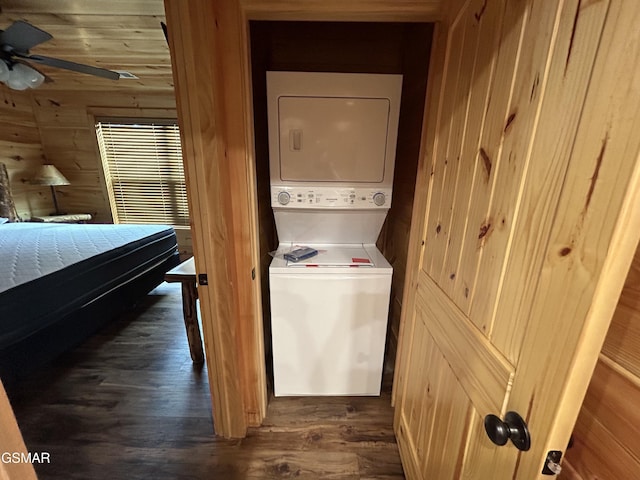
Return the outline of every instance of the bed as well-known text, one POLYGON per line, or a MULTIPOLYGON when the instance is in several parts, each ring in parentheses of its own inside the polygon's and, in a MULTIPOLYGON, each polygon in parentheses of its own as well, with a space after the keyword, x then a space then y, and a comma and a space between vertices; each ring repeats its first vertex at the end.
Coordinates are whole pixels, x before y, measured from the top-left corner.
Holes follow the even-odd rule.
POLYGON ((153 225, 53 224, 18 222, 0 224, 0 377, 5 384, 13 382, 81 342, 162 282, 164 273, 179 263, 176 236, 172 227, 153 225))

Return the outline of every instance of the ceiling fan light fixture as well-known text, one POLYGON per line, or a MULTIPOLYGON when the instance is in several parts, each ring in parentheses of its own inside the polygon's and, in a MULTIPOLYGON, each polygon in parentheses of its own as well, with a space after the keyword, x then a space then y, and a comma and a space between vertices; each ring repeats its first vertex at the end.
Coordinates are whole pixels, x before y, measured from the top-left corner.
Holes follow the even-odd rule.
POLYGON ((9 75, 9 77, 5 83, 13 90, 25 90, 30 87, 27 82, 27 75, 22 69, 23 65, 19 64, 12 65, 9 75))
MULTIPOLYGON (((8 75, 6 79, 2 81, 12 89, 15 90, 25 90, 28 88, 37 88, 43 83, 45 78, 41 73, 26 65, 21 63, 17 63, 8 68, 8 75)), ((2 73, 0 70, 0 80, 2 77, 2 73)), ((1 63, 7 65, 3 62, 0 62, 1 63)))
POLYGON ((36 88, 40 86, 45 81, 45 76, 38 71, 32 68, 28 67, 29 72, 27 82, 30 88, 36 88))
POLYGON ((6 82, 8 79, 10 74, 10 70, 7 64, 2 60, 0 60, 0 82, 6 82))

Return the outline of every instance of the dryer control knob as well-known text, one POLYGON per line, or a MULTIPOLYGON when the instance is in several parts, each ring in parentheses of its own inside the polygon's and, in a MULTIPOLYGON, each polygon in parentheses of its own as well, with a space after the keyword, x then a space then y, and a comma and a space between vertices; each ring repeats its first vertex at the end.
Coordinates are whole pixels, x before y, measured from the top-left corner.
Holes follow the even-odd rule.
POLYGON ((382 206, 384 205, 386 201, 386 197, 384 193, 380 192, 373 194, 373 200, 374 204, 378 206, 382 206))
POLYGON ((280 193, 279 191, 277 198, 278 202, 282 205, 287 205, 290 201, 290 195, 289 193, 285 191, 281 191, 280 193))

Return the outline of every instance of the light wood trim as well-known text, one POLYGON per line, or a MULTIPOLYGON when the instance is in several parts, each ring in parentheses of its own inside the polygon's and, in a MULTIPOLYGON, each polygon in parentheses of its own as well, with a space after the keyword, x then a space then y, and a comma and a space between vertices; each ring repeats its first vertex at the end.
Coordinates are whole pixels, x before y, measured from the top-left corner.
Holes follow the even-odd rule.
POLYGON ((247 24, 236 0, 182 2, 167 0, 168 23, 176 73, 176 87, 179 111, 185 120, 182 128, 186 144, 194 144, 197 150, 184 154, 190 183, 198 184, 190 196, 195 227, 205 229, 194 236, 197 271, 209 274, 209 286, 201 291, 216 291, 212 297, 201 295, 201 304, 210 303, 211 313, 203 312, 203 327, 208 351, 215 366, 210 369, 213 409, 217 432, 225 436, 244 437, 247 425, 259 425, 266 414, 266 373, 259 278, 254 273, 259 264, 254 166, 253 139, 247 24))
POLYGON ((467 318, 431 278, 421 271, 419 281, 421 287, 417 292, 418 300, 416 305, 419 317, 434 339, 437 346, 444 355, 457 378, 471 400, 476 410, 480 412, 502 412, 505 393, 509 391, 514 368, 489 341, 467 318), (428 321, 421 317, 428 316, 428 321))
POLYGON ((252 308, 254 321, 252 331, 254 350, 254 358, 253 377, 248 387, 251 391, 252 407, 247 413, 249 425, 254 426, 260 426, 267 413, 268 399, 268 392, 266 376, 266 351, 264 333, 264 317, 262 297, 262 287, 260 242, 259 209, 257 202, 257 187, 254 119, 252 89, 249 23, 245 13, 241 11, 241 35, 243 39, 240 45, 243 62, 244 101, 245 143, 247 147, 245 162, 247 191, 252 192, 252 196, 247 196, 247 200, 248 232, 251 243, 250 254, 252 287, 249 293, 252 302, 246 307, 252 308))
POLYGON ((199 293, 209 379, 213 406, 214 428, 218 434, 229 437, 243 437, 246 433, 247 423, 236 351, 237 334, 233 285, 229 280, 235 276, 230 263, 234 250, 227 219, 230 215, 229 198, 224 196, 228 191, 228 179, 223 174, 226 154, 224 123, 224 100, 221 94, 222 73, 216 63, 223 49, 214 27, 216 18, 212 2, 202 1, 183 2, 179 0, 166 0, 165 5, 176 88, 176 97, 180 123, 190 206, 194 221, 192 228, 197 272, 208 274, 208 286, 201 286, 199 293))
POLYGON ((231 229, 230 234, 235 250, 234 298, 238 331, 236 343, 241 385, 248 425, 259 426, 266 414, 267 393, 262 314, 261 287, 259 275, 259 251, 254 142, 248 23, 237 0, 221 0, 216 2, 218 29, 220 36, 220 46, 224 52, 216 66, 222 75, 221 89, 216 93, 224 100, 226 153, 225 165, 228 170, 229 185, 224 194, 230 197, 231 211, 226 220, 231 229))
MULTIPOLYGON (((8 398, 4 389, 2 382, 0 380, 0 433, 0 454, 18 452, 26 454, 27 449, 20 431, 8 398)), ((32 463, 5 463, 0 460, 0 480, 34 480, 37 478, 32 463)))
POLYGON ((241 6, 247 19, 256 20, 355 21, 433 22, 441 19, 443 15, 443 6, 447 0, 398 0, 394 1, 384 0, 304 0, 240 0, 241 6))

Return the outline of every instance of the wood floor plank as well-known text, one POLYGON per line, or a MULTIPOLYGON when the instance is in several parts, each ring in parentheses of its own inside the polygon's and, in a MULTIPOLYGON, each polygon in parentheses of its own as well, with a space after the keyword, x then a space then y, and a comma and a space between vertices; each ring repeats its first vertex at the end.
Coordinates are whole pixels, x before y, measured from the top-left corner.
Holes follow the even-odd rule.
POLYGON ((65 354, 49 366, 26 379, 8 392, 28 449, 33 452, 50 452, 51 463, 35 465, 40 480, 143 479, 278 479, 282 478, 399 480, 404 478, 393 430, 393 411, 390 406, 390 377, 385 379, 381 397, 331 397, 271 398, 267 417, 262 427, 250 429, 246 439, 230 440, 214 437, 206 367, 193 368, 182 319, 182 309, 179 284, 162 284, 128 313, 74 350, 65 354))

